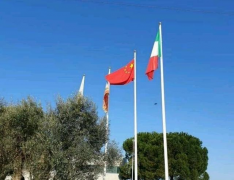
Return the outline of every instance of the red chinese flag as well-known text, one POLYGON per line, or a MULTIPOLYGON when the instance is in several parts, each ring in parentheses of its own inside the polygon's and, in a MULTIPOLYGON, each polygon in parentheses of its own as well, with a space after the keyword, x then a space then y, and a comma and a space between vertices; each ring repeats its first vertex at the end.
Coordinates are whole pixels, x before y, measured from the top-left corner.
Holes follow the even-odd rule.
POLYGON ((133 60, 127 64, 127 65, 116 71, 110 74, 105 77, 108 82, 112 85, 124 85, 129 83, 134 80, 134 60, 133 60))

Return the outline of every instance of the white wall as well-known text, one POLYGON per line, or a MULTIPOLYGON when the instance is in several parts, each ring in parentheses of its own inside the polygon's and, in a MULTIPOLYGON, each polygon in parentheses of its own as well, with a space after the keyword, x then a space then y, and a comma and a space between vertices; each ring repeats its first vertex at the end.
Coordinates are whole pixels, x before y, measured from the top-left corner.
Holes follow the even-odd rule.
MULTIPOLYGON (((106 173, 106 177, 105 180, 119 180, 119 176, 118 178, 119 174, 115 173, 106 173)), ((98 180, 103 180, 103 175, 102 175, 100 176, 99 176, 98 180)))
POLYGON ((12 177, 10 176, 6 176, 5 180, 12 180, 12 177))
MULTIPOLYGON (((119 174, 115 173, 106 173, 106 177, 105 180, 119 180, 119 174)), ((29 172, 24 170, 23 173, 23 177, 24 175, 25 180, 30 180, 30 174, 29 172)), ((10 176, 6 176, 5 180, 12 180, 12 177, 10 176)), ((103 180, 103 175, 100 175, 98 179, 99 180, 103 180)), ((53 171, 52 172, 53 175, 52 175, 54 178, 54 174, 55 175, 53 171)), ((53 179, 53 178, 49 178, 52 179, 53 179)))

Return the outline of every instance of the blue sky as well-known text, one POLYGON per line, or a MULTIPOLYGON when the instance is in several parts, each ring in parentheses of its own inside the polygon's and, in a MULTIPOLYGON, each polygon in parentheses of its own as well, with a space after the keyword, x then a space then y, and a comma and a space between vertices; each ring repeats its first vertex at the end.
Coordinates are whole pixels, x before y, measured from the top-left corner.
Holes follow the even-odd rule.
MULTIPOLYGON (((133 49, 137 50, 138 132, 151 131, 162 132, 160 81, 160 70, 156 71, 154 81, 148 81, 146 76, 144 75, 155 37, 158 30, 158 21, 162 23, 166 107, 167 131, 172 132, 184 131, 201 139, 209 151, 209 160, 208 171, 212 180, 233 179, 234 159, 234 77, 234 54, 233 49, 234 15, 211 14, 186 11, 179 11, 154 8, 92 3, 73 0, 42 0, 38 1, 24 0, 0 0, 0 96, 7 100, 16 102, 21 99, 31 95, 45 107, 49 103, 54 104, 56 98, 59 94, 64 98, 68 97, 79 89, 82 75, 86 73, 85 90, 84 94, 97 104, 99 115, 103 117, 102 102, 105 84, 104 76, 107 74, 109 65, 115 70, 127 64, 133 57, 133 49), (156 101, 158 105, 154 105, 156 101)), ((110 98, 110 123, 111 139, 115 139, 121 145, 125 139, 133 136, 133 83, 125 86, 112 86, 110 98)), ((229 0, 152 1, 126 0, 125 3, 143 4, 148 6, 152 6, 199 10, 206 11, 233 12, 234 2, 229 0)), ((115 0, 108 2, 119 2, 115 0)))

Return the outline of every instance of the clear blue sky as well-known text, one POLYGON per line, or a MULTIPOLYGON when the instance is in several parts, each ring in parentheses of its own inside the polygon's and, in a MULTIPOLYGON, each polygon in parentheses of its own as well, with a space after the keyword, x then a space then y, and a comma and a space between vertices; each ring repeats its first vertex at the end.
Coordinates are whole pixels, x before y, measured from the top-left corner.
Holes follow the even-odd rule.
MULTIPOLYGON (((0 96, 9 101, 13 100, 15 102, 30 95, 36 98, 45 108, 47 103, 53 104, 58 94, 65 98, 78 90, 83 73, 86 74, 85 90, 84 94, 92 99, 98 106, 99 115, 103 117, 102 101, 105 84, 104 77, 110 65, 115 70, 127 64, 133 57, 133 50, 137 49, 138 107, 138 132, 153 131, 162 132, 160 84, 160 70, 156 71, 154 80, 149 82, 144 74, 158 27, 158 22, 162 21, 165 82, 167 132, 173 132, 184 131, 201 139, 209 151, 209 160, 208 171, 212 180, 234 179, 234 95, 234 15, 211 14, 169 10, 164 9, 83 2, 76 0, 0 0, 0 96), (154 106, 155 101, 159 104, 154 106)), ((110 100, 110 122, 111 137, 121 144, 125 139, 133 136, 133 83, 125 86, 112 86, 110 100)), ((144 4, 150 6, 168 7, 209 11, 233 12, 234 2, 230 0, 151 1, 125 0, 126 3, 144 4)), ((108 2, 118 2, 116 0, 108 2)))

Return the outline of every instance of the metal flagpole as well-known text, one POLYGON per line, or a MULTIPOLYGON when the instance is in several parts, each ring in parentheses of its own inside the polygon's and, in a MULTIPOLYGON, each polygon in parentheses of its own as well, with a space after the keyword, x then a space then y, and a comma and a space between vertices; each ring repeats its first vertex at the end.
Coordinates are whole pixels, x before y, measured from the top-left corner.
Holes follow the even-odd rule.
POLYGON ((134 139, 132 140, 133 142, 133 147, 132 160, 132 180, 135 178, 133 178, 134 174, 134 146, 135 142, 134 144, 134 139))
POLYGON ((168 180, 169 176, 168 167, 168 162, 167 145, 166 129, 166 125, 165 108, 165 103, 164 86, 164 80, 163 63, 163 59, 162 42, 162 38, 161 21, 159 24, 160 41, 160 46, 161 56, 160 60, 161 74, 161 87, 162 103, 162 115, 163 131, 164 148, 164 153, 165 169, 165 180, 168 180))
POLYGON ((133 180, 133 172, 134 172, 133 168, 133 164, 134 160, 133 159, 133 155, 132 158, 132 178, 131 179, 133 180))
POLYGON ((135 180, 138 180, 138 170, 137 165, 138 167, 137 158, 137 98, 136 83, 137 78, 136 77, 136 50, 134 50, 134 132, 135 148, 135 155, 134 153, 135 161, 135 180))
MULTIPOLYGON (((108 134, 109 120, 109 113, 108 115, 109 109, 109 96, 108 99, 108 109, 106 113, 106 138, 108 134)), ((107 162, 105 159, 104 168, 104 173, 103 180, 105 180, 106 176, 107 162)), ((106 141, 105 145, 105 149, 104 152, 106 156, 107 151, 108 141, 106 141)), ((110 93, 110 84, 108 81, 109 95, 110 93)), ((109 68, 109 75, 111 71, 111 68, 109 68)))

